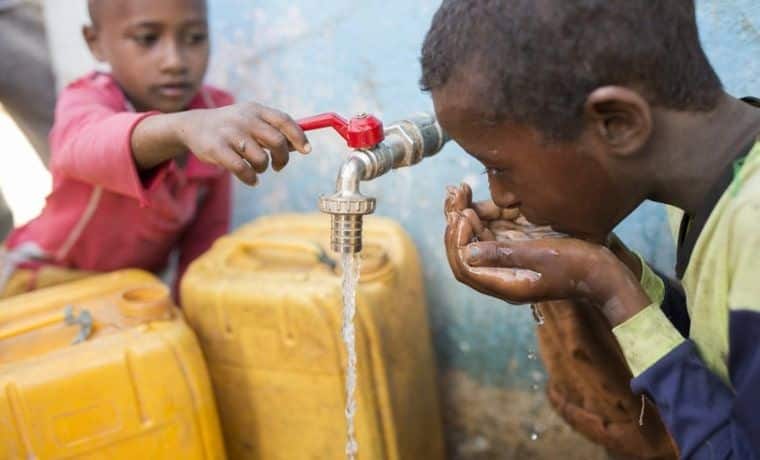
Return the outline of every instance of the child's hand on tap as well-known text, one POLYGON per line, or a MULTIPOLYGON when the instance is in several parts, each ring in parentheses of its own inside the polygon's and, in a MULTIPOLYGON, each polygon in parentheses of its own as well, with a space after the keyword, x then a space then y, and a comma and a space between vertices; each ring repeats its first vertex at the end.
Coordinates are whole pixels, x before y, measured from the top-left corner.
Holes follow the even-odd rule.
POLYGON ((254 185, 258 182, 257 175, 266 171, 270 163, 276 172, 288 165, 290 151, 296 150, 303 154, 309 153, 311 149, 303 130, 290 116, 280 111, 250 101, 216 109, 201 109, 147 117, 136 128, 131 142, 137 165, 144 170, 152 168, 165 161, 189 151, 204 162, 218 165, 228 170, 246 184, 254 185))

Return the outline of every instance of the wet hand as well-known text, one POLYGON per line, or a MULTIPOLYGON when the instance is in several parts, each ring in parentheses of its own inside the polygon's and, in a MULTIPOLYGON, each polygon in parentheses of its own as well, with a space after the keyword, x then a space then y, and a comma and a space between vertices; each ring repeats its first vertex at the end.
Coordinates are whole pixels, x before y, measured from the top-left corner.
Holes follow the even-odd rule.
POLYGON ((556 232, 548 226, 538 226, 530 222, 521 215, 519 208, 500 208, 492 200, 482 201, 472 201, 472 194, 471 187, 467 184, 462 184, 458 187, 448 186, 444 209, 446 215, 451 212, 460 213, 469 220, 478 241, 489 241, 496 240, 503 241, 537 239, 549 237, 560 237, 565 235, 556 232))
POLYGON ((446 231, 446 250, 450 265, 457 280, 485 294, 500 298, 511 303, 533 303, 546 300, 569 299, 582 299, 598 305, 613 326, 633 315, 648 304, 649 300, 634 275, 605 247, 572 238, 561 238, 548 227, 538 227, 524 220, 517 211, 499 209, 491 202, 480 203, 476 208, 471 200, 471 191, 466 187, 449 188, 445 207, 448 224, 446 231))
POLYGON ((258 180, 257 175, 266 171, 271 160, 272 169, 279 171, 287 165, 291 151, 296 150, 303 154, 308 154, 311 148, 303 131, 290 116, 280 111, 255 103, 243 103, 217 109, 195 110, 181 113, 176 128, 180 141, 202 161, 221 166, 230 171, 246 184, 255 185, 258 180))

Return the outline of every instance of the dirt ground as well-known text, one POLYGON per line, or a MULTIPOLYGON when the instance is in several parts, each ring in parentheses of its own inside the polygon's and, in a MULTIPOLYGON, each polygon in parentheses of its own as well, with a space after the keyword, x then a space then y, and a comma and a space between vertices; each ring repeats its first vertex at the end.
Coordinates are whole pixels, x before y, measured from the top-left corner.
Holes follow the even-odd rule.
POLYGON ((551 409, 542 389, 524 391, 483 386, 459 371, 449 371, 442 375, 442 391, 444 422, 449 458, 453 460, 551 460, 555 459, 570 460, 608 460, 605 450, 591 443, 568 427, 551 409))

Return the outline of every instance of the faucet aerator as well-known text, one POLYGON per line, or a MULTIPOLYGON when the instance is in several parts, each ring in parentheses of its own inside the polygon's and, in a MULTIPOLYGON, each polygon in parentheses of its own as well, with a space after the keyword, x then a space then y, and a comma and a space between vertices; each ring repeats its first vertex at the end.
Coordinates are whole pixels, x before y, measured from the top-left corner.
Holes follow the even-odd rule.
POLYGON ((331 248, 334 252, 342 254, 353 254, 362 251, 362 238, 363 216, 375 212, 375 199, 366 197, 357 193, 347 195, 338 193, 328 197, 320 197, 319 204, 320 211, 331 215, 331 248))

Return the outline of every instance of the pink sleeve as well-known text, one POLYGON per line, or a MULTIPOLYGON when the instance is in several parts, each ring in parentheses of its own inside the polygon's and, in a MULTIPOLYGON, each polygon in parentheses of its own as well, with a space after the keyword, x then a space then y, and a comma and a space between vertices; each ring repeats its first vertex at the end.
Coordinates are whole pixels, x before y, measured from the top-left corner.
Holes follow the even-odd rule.
POLYGON ((175 280, 175 295, 178 291, 177 288, 181 279, 190 263, 209 249, 214 241, 228 232, 231 218, 231 175, 225 171, 220 177, 213 182, 198 211, 195 218, 185 232, 180 242, 179 266, 175 280))
POLYGON ((51 145, 51 168, 52 172, 95 185, 100 186, 107 190, 136 199, 143 206, 149 206, 147 191, 162 179, 169 163, 157 167, 146 180, 142 179, 133 158, 131 143, 131 136, 134 129, 141 120, 158 112, 137 113, 129 112, 113 106, 118 104, 118 100, 100 89, 84 86, 72 86, 62 93, 56 108, 55 123, 50 137, 51 145))

